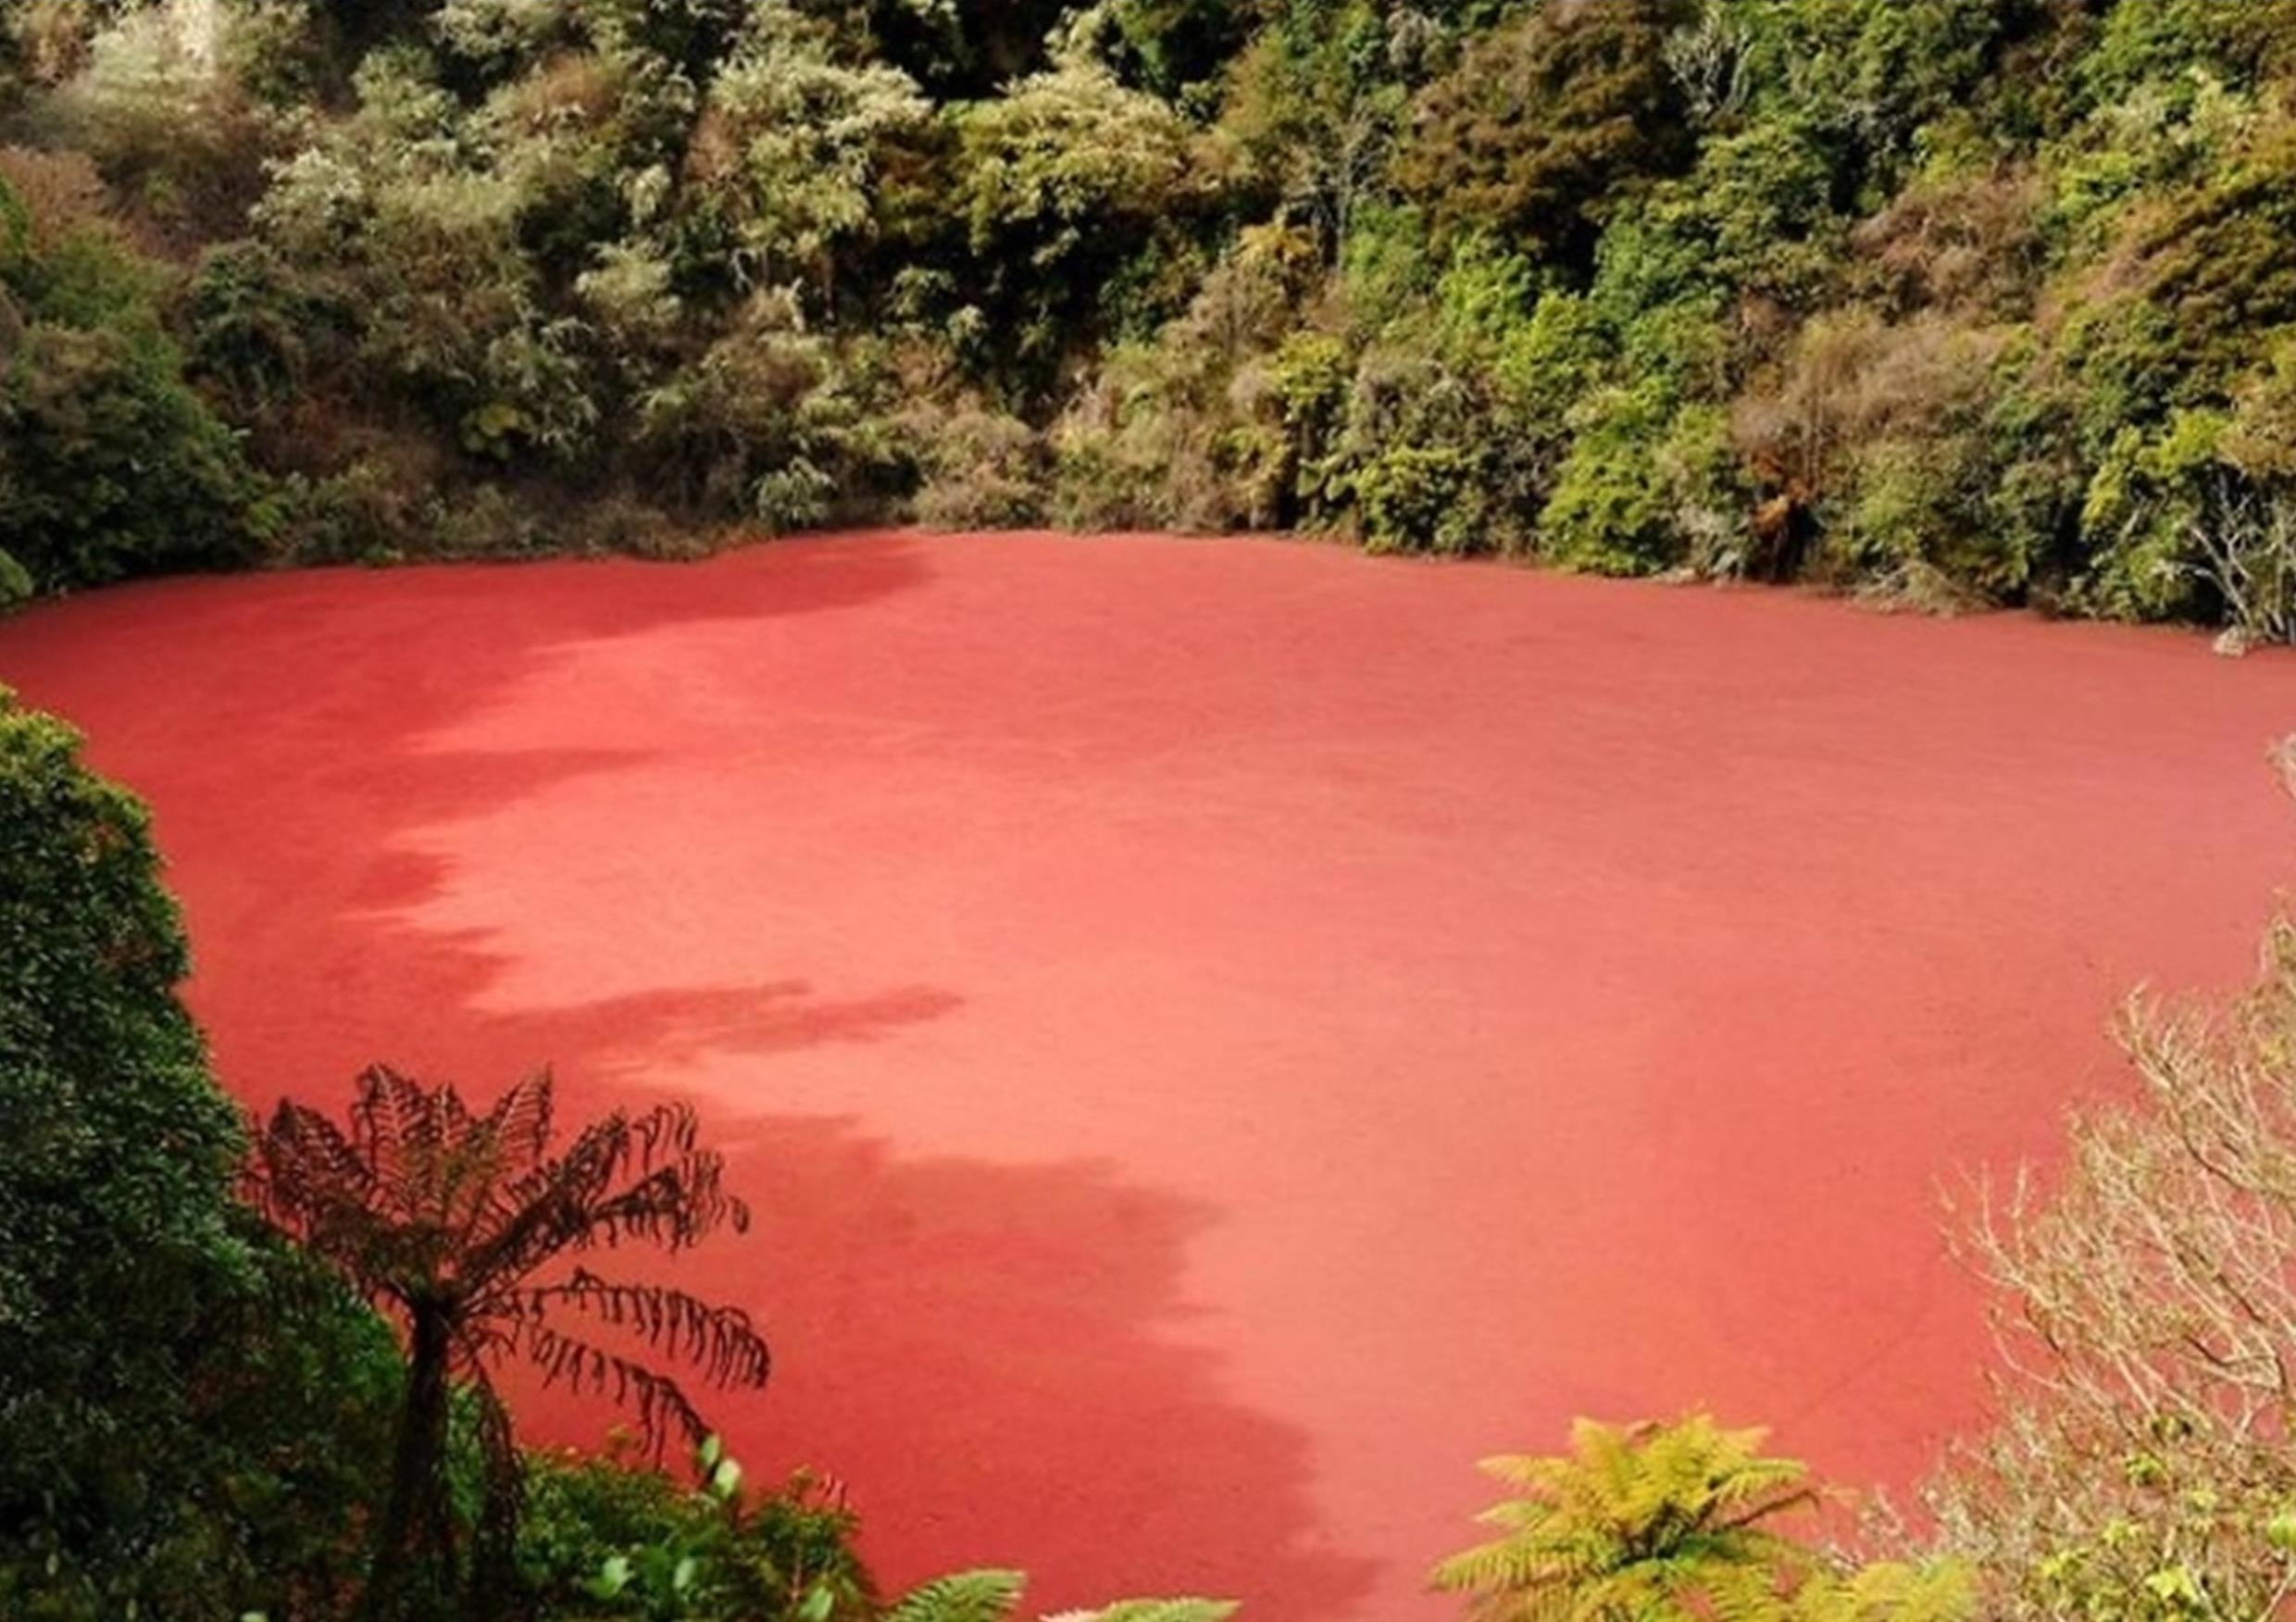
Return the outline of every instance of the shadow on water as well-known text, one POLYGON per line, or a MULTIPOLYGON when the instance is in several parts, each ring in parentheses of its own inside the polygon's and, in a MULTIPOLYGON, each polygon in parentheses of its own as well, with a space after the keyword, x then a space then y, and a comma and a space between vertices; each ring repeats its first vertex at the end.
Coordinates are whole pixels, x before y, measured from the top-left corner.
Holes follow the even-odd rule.
MULTIPOLYGON (((1366 1563, 1318 1548, 1306 1444, 1299 1432, 1228 1399, 1217 1355, 1185 1343, 1187 1250, 1217 1214, 1093 1164, 1013 1165, 904 1154, 852 1121, 811 1115, 777 1090, 772 1056, 827 1044, 882 1041, 961 1009, 960 992, 914 985, 831 999, 794 976, 755 984, 700 984, 558 1007, 496 1009, 484 997, 505 966, 484 939, 406 921, 454 878, 443 862, 408 849, 410 835, 649 758, 643 749, 436 750, 430 740, 546 672, 568 646, 706 621, 755 624, 862 605, 924 584, 927 568, 906 542, 762 547, 692 569, 617 563, 163 581, 44 609, 0 630, 0 678, 87 730, 93 759, 151 800, 201 966, 192 992, 228 1084, 256 1110, 283 1095, 339 1104, 356 1068, 381 1058, 484 1096, 542 1062, 559 1072, 564 1118, 654 1100, 680 1066, 755 1061, 752 1113, 729 1114, 718 1091, 705 1125, 756 1216, 752 1230, 666 1266, 642 1252, 617 1260, 750 1308, 773 1337, 780 1366, 772 1390, 720 1401, 712 1412, 755 1473, 811 1465, 844 1481, 873 1528, 867 1547, 894 1583, 970 1563, 1029 1566, 1042 1609, 1151 1590, 1236 1594, 1268 1622, 1343 1616, 1371 1580, 1366 1563)), ((614 1416, 597 1404, 530 1389, 524 1411, 538 1437, 594 1442, 614 1416)))

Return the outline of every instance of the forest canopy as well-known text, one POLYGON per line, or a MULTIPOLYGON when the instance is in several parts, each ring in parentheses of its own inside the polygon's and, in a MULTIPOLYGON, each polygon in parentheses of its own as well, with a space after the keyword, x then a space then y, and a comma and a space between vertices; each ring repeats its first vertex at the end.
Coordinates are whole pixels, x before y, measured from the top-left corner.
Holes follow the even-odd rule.
POLYGON ((1938 605, 2000 604, 2290 632, 2296 477, 2296 5, 2276 0, 13 0, 0 41, 0 593, 61 590, 159 568, 608 548, 680 554, 720 532, 906 518, 939 525, 1335 530, 1379 549, 1505 554, 1603 572, 1805 580, 1938 605))

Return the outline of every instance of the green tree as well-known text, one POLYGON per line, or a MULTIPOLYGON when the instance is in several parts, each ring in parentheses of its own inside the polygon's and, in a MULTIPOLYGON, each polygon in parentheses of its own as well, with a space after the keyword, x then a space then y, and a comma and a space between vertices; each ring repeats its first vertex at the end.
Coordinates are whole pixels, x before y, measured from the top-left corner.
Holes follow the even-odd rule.
POLYGON ((1542 5, 1472 41, 1452 71, 1428 87, 1418 100, 1413 134, 1397 165, 1400 182, 1443 234, 1492 233, 1534 244, 1550 259, 1584 266, 1602 218, 1627 200, 1637 179, 1680 168, 1694 150, 1679 90, 1663 50, 1667 31, 1689 13, 1681 0, 1616 0, 1610 4, 1542 5))
POLYGON ((11 1556, 117 1559, 159 1534, 176 1508, 162 1485, 173 1451, 190 1446, 189 1375, 199 1360, 204 1298, 245 1284, 251 1261, 229 1217, 240 1140, 235 1112, 207 1079, 203 1041, 175 994, 188 962, 177 909, 160 886, 147 817, 131 796, 81 767, 76 734, 0 692, 0 1140, 10 1145, 0 1169, 0 1528, 31 1527, 11 1556))
POLYGON ((338 1593, 348 1576, 343 1542, 396 1374, 387 1337, 337 1289, 266 1243, 233 1199, 243 1140, 236 1112, 208 1078, 202 1039, 175 994, 188 960, 176 906, 161 887, 147 816, 134 798, 80 765, 76 733, 0 692, 0 1615, 212 1618, 286 1597, 338 1593))
POLYGON ((1109 293, 1139 259, 1214 195, 1213 153, 1173 109, 1153 95, 1126 87, 1102 64, 1079 59, 1018 83, 1004 96, 957 110, 961 184, 956 200, 989 309, 1014 355, 1041 372, 1109 318, 1138 314, 1110 308, 1109 293))
POLYGON ((919 137, 930 122, 931 109, 913 80, 881 62, 857 66, 838 58, 830 31, 786 3, 757 6, 742 40, 713 84, 691 167, 733 243, 745 281, 772 287, 803 274, 817 281, 826 300, 832 293, 830 251, 842 243, 872 234, 890 145, 919 137))
MULTIPOLYGON (((0 173, 0 559, 11 558, 36 589, 54 591, 103 583, 138 573, 243 561, 253 553, 256 481, 232 434, 184 381, 181 357, 161 324, 156 268, 141 262, 114 228, 59 178, 68 166, 51 159, 34 172, 59 202, 50 217, 38 216, 5 173, 0 173)), ((0 577, 18 573, 0 562, 0 577)))

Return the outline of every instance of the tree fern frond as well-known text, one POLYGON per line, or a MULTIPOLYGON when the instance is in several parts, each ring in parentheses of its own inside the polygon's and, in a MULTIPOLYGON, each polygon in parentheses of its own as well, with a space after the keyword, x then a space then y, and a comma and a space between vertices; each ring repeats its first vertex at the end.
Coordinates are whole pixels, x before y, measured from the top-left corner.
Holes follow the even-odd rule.
POLYGON ((566 1304, 615 1327, 631 1329, 652 1346, 692 1362, 718 1385, 763 1387, 770 1374, 770 1349, 742 1309, 709 1304, 683 1291, 664 1286, 614 1283, 580 1268, 565 1282, 515 1291, 503 1299, 504 1310, 520 1317, 537 1317, 552 1304, 566 1304))
POLYGON ((904 1595, 885 1615, 884 1622, 1007 1622, 1025 1586, 1026 1577, 1017 1571, 986 1568, 951 1574, 927 1581, 904 1595))
POLYGON ((523 1164, 538 1163, 547 1151, 554 1115, 554 1075, 546 1066, 527 1075, 502 1094, 479 1125, 523 1164))
POLYGON ((1186 1598, 1122 1600, 1099 1609, 1065 1611, 1046 1617, 1042 1622, 1225 1622, 1240 1609, 1238 1603, 1190 1597, 1186 1598))
POLYGON ((1978 1594, 1973 1572, 1957 1562, 1946 1561, 1926 1566, 1885 1562, 1842 1577, 1829 1574, 1814 1577, 1796 1592, 1791 1614, 1793 1622, 1965 1622, 1976 1614, 1978 1594))
POLYGON ((372 1171, 383 1204, 400 1216, 416 1216, 428 1169, 435 1163, 443 1135, 435 1094, 448 1090, 444 1087, 427 1090, 386 1065, 370 1066, 356 1079, 357 1092, 350 1111, 353 1142, 372 1171))
POLYGON ((668 1427, 673 1421, 690 1441, 697 1446, 711 1431, 675 1379, 560 1331, 545 1322, 530 1321, 510 1331, 506 1338, 542 1369, 545 1384, 564 1384, 610 1396, 617 1404, 632 1409, 639 1420, 643 1445, 657 1454, 666 1441, 668 1427))

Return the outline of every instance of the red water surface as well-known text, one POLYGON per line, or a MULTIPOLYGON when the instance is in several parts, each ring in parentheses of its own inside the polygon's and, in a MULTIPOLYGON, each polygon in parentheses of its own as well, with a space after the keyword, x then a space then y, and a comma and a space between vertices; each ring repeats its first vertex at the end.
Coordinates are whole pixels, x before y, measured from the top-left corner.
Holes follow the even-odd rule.
MULTIPOLYGON (((889 1580, 970 1563, 1026 1566, 1046 1607, 1142 1591, 1241 1594, 1263 1622, 1438 1616, 1420 1577, 1485 1497, 1476 1456, 1556 1445, 1571 1415, 1636 1417, 1706 1403, 1852 1483, 1904 1483, 1978 1407, 1984 1336, 1975 1293, 1941 1256, 1940 1186, 2055 1145, 2065 1104, 2116 1083, 2105 1021, 2128 987, 2236 984, 2296 857, 2296 822, 2261 756, 2296 720, 2296 660, 2218 660, 2193 636, 2026 620, 1890 618, 1784 593, 1606 583, 1279 543, 873 536, 773 543, 693 567, 572 563, 172 581, 109 592, 0 623, 0 677, 89 730, 94 760, 151 798, 199 956, 193 998, 237 1093, 342 1101, 356 1067, 382 1057, 482 1092, 550 1060, 575 1112, 674 1092, 696 1101, 759 1221, 675 1266, 680 1281, 752 1306, 780 1357, 771 1390, 714 1405, 754 1475, 811 1463, 849 1482, 889 1580)), ((538 1434, 594 1441, 608 1416, 553 1392, 524 1404, 538 1434)))

